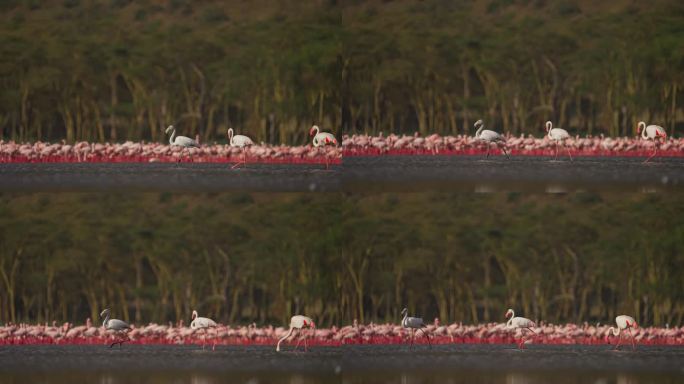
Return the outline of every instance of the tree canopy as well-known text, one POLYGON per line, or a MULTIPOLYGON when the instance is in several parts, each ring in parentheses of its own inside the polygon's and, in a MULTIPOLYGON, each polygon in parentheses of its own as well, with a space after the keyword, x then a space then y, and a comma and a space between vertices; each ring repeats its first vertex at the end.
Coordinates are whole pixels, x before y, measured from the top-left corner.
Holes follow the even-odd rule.
POLYGON ((164 126, 175 122, 187 136, 200 135, 204 141, 223 140, 229 125, 269 143, 304 143, 307 129, 314 122, 337 133, 419 132, 468 133, 473 122, 481 117, 509 133, 541 133, 543 120, 550 119, 576 133, 631 135, 640 119, 660 124, 673 136, 682 130, 684 98, 677 96, 684 85, 684 4, 677 0, 591 2, 580 0, 454 0, 281 1, 101 0, 12 0, 2 2, 0 19, 0 139, 31 140, 162 140, 164 126))
POLYGON ((506 308, 515 307, 531 318, 557 322, 608 321, 621 313, 633 314, 642 325, 682 325, 684 318, 684 231, 682 194, 581 193, 564 195, 466 194, 442 192, 391 194, 277 194, 263 193, 173 194, 133 193, 124 195, 89 193, 0 194, 0 321, 84 321, 88 315, 94 320, 101 309, 110 306, 124 319, 139 323, 187 320, 193 308, 224 323, 285 324, 292 314, 307 314, 323 325, 347 324, 353 321, 397 321, 401 308, 407 306, 429 319, 437 316, 444 322, 476 322, 501 321, 506 308))

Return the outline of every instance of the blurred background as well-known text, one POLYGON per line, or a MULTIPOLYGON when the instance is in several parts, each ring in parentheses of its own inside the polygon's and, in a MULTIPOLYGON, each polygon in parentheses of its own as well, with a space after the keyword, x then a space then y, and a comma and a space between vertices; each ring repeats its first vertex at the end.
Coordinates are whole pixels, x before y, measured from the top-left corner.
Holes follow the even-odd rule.
POLYGON ((472 122, 480 118, 503 132, 541 134, 547 118, 575 134, 634 135, 638 120, 658 123, 673 137, 684 127, 684 22, 684 3, 678 0, 618 0, 597 2, 588 0, 321 0, 317 1, 275 0, 240 1, 144 0, 4 0, 0 8, 0 139, 67 141, 164 140, 163 128, 174 122, 187 137, 199 134, 203 141, 225 140, 226 129, 231 126, 261 142, 305 144, 307 131, 313 122, 338 134, 386 132, 458 134, 471 133, 472 122))
POLYGON ((191 194, 151 193, 110 194, 100 193, 37 193, 0 195, 0 322, 67 320, 82 324, 87 316, 95 320, 101 309, 108 306, 124 320, 141 323, 185 320, 186 325, 193 309, 225 324, 286 324, 292 314, 307 313, 321 326, 350 324, 355 318, 361 322, 399 322, 399 312, 405 305, 431 322, 437 316, 444 323, 504 322, 504 311, 512 306, 531 318, 553 322, 609 322, 619 313, 630 313, 644 326, 682 325, 684 313, 684 198, 679 194, 630 194, 610 192, 563 194, 474 193, 428 192, 413 193, 291 193, 245 193, 191 194))

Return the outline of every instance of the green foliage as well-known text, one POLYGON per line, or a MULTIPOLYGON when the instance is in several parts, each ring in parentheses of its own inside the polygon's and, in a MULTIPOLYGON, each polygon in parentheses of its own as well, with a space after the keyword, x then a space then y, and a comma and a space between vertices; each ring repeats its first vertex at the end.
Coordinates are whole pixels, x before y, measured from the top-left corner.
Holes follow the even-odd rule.
POLYGON ((575 195, 477 195, 428 192, 404 194, 286 194, 238 193, 198 195, 166 194, 60 194, 0 195, 0 321, 82 321, 88 316, 95 318, 102 307, 111 306, 126 320, 163 322, 187 318, 193 308, 224 322, 282 323, 293 313, 308 313, 321 324, 397 320, 398 310, 408 305, 426 316, 462 322, 499 321, 506 307, 518 308, 530 317, 552 321, 607 321, 619 313, 635 314, 641 324, 682 324, 684 313, 684 226, 681 221, 683 204, 681 195, 638 195, 583 193, 575 195))
POLYGON ((673 136, 682 114, 684 79, 684 38, 681 1, 664 0, 653 3, 518 0, 426 1, 299 2, 285 4, 271 0, 236 2, 170 0, 166 2, 134 2, 123 0, 103 2, 22 0, 2 2, 0 17, 0 139, 31 140, 164 140, 163 127, 174 122, 187 136, 201 135, 203 141, 225 140, 225 131, 231 126, 264 142, 300 144, 307 140, 306 129, 314 122, 337 133, 414 132, 469 133, 472 122, 483 117, 491 126, 507 132, 540 134, 547 118, 576 133, 632 135, 639 119, 663 124, 673 136))

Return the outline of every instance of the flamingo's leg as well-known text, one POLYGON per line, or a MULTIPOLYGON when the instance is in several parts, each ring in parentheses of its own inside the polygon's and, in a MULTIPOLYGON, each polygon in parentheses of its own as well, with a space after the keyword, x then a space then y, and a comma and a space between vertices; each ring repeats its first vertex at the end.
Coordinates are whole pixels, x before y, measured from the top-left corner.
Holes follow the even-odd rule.
POLYGON ((502 152, 505 154, 506 158, 510 160, 510 157, 507 152, 504 145, 503 147, 502 145, 502 152))
POLYGON ((657 152, 657 143, 658 142, 654 141, 654 151, 652 155, 647 158, 644 162, 645 163, 649 162, 650 160, 656 156, 657 152))
POLYGON ((490 145, 487 141, 487 147, 486 158, 488 158, 490 153, 490 145))
POLYGON ((235 163, 231 168, 232 169, 234 169, 241 165, 241 164, 239 161, 235 163))
POLYGON ((307 342, 308 336, 306 332, 305 331, 304 338, 304 349, 306 353, 308 351, 308 347, 307 342))
POLYGON ((635 339, 633 334, 632 331, 631 327, 629 328, 628 328, 630 335, 632 343, 633 350, 637 349, 636 348, 635 343, 635 339))
POLYGON ((411 336, 410 347, 412 348, 414 340, 414 331, 411 327, 410 332, 411 336))
POLYGON ((424 336, 427 338, 428 342, 428 343, 431 349, 431 342, 429 334, 426 332, 424 328, 419 329, 422 331, 424 336))
POLYGON ((295 348, 294 350, 296 351, 298 347, 301 342, 301 337, 299 337, 301 332, 300 331, 298 328, 296 331, 298 339, 297 344, 296 342, 295 348))
POLYGON ((570 159, 570 161, 573 161, 569 147, 564 143, 564 147, 566 148, 568 155, 570 159))
POLYGON ((556 150, 554 160, 557 160, 558 156, 559 147, 559 143, 557 141, 556 143, 556 150))
POLYGON ((614 350, 618 350, 618 349, 622 342, 622 334, 621 332, 618 336, 618 342, 615 347, 614 350))

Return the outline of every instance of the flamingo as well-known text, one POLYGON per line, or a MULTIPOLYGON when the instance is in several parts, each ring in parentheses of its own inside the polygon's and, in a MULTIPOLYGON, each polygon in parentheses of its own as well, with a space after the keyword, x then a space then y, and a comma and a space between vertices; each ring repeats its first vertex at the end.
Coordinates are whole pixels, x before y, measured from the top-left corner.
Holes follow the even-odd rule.
MULTIPOLYGON (((328 145, 332 145, 337 146, 338 142, 334 135, 326 132, 320 132, 318 125, 313 125, 309 132, 309 136, 313 137, 312 141, 313 147, 323 147, 328 145)), ((325 156, 326 165, 326 169, 330 168, 329 167, 328 158, 329 157, 325 156)))
MULTIPOLYGON (((228 133, 229 143, 231 147, 236 147, 241 148, 243 155, 243 160, 242 164, 246 165, 246 156, 245 147, 249 146, 254 145, 253 141, 248 137, 244 135, 234 135, 234 132, 232 128, 228 128, 228 133)), ((238 167, 240 163, 236 163, 231 169, 238 167)))
MULTIPOLYGON (((545 126, 549 139, 556 141, 556 149, 555 160, 558 156, 558 146, 560 142, 565 142, 563 141, 567 139, 571 137, 570 136, 567 131, 561 128, 554 128, 551 121, 546 121, 545 126)), ((569 155, 570 161, 572 161, 572 157, 569 149, 564 145, 569 155)))
POLYGON ((642 139, 650 140, 654 141, 654 153, 643 162, 645 163, 649 161, 656 155, 657 151, 657 140, 662 137, 664 140, 667 136, 666 132, 663 127, 655 125, 648 125, 647 127, 645 122, 642 121, 638 123, 637 132, 641 134, 642 139))
MULTIPOLYGON (((204 337, 203 342, 202 349, 204 349, 206 341, 207 329, 210 328, 214 328, 217 326, 216 322, 209 318, 203 317, 198 317, 198 312, 195 310, 193 310, 192 315, 192 321, 190 325, 191 329, 196 330, 200 329, 204 331, 204 337)), ((212 350, 215 350, 215 341, 212 347, 212 350)))
POLYGON ((505 140, 504 136, 494 131, 484 129, 484 124, 482 120, 478 120, 474 123, 474 127, 478 129, 475 134, 476 139, 487 143, 487 152, 486 157, 489 158, 490 148, 490 143, 496 143, 498 147, 498 143, 503 143, 502 151, 509 160, 510 158, 505 149, 505 140))
MULTIPOLYGON (((309 317, 301 315, 296 315, 291 317, 289 332, 278 341, 276 351, 279 352, 281 342, 285 340, 291 336, 295 329, 299 331, 304 328, 308 328, 315 329, 315 325, 312 319, 309 317)), ((307 352, 307 341, 305 336, 304 341, 304 348, 307 352)), ((298 341, 295 347, 295 351, 298 346, 300 341, 298 341)))
POLYGON ((191 147, 200 147, 197 141, 185 136, 175 136, 176 131, 173 125, 170 125, 165 131, 166 135, 167 133, 172 132, 168 143, 172 146, 180 146, 188 148, 191 147))
POLYGON ((618 328, 611 327, 607 330, 615 336, 619 336, 618 343, 614 349, 617 350, 620 345, 622 341, 621 332, 623 330, 628 330, 632 340, 632 346, 634 351, 635 347, 635 341, 634 336, 632 332, 632 328, 637 329, 638 325, 633 317, 625 315, 618 315, 615 319, 618 328))
POLYGON ((535 332, 530 328, 537 326, 532 320, 522 317, 515 317, 514 309, 508 309, 505 315, 506 318, 510 318, 506 324, 510 328, 522 329, 520 330, 523 335, 518 345, 519 349, 524 349, 525 336, 524 331, 528 330, 534 334, 535 332))
MULTIPOLYGON (((115 333, 126 332, 130 331, 131 327, 125 322, 121 320, 117 319, 110 319, 110 309, 108 308, 102 311, 100 315, 101 319, 104 315, 105 318, 102 324, 105 329, 114 331, 115 333)), ((111 349, 115 344, 119 344, 121 348, 123 342, 127 340, 122 338, 118 341, 113 342, 110 346, 111 349)))
MULTIPOLYGON (((198 141, 192 139, 188 137, 182 136, 175 136, 176 131, 172 124, 165 130, 166 135, 171 131, 171 135, 169 139, 169 144, 172 146, 179 146, 185 148, 195 147, 199 147, 198 141)), ((178 162, 182 161, 179 152, 178 162)))
POLYGON ((427 326, 424 322, 422 318, 410 317, 408 315, 408 309, 404 308, 401 313, 403 317, 401 324, 404 329, 410 329, 411 335, 411 347, 413 346, 414 338, 416 329, 423 332, 423 334, 428 340, 429 345, 431 346, 430 338, 425 329, 427 326))

